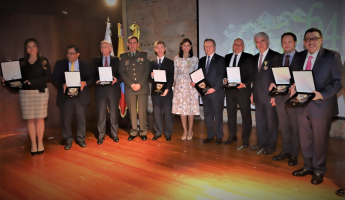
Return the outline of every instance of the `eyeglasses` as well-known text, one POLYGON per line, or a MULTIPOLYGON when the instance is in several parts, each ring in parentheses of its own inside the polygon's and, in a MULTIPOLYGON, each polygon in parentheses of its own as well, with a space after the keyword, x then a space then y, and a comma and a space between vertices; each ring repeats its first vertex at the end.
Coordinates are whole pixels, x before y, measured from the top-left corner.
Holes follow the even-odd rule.
POLYGON ((74 56, 73 55, 77 53, 71 52, 67 52, 66 55, 74 56))
POLYGON ((315 37, 313 38, 305 38, 304 40, 305 42, 309 42, 314 41, 312 42, 316 42, 322 37, 315 37))

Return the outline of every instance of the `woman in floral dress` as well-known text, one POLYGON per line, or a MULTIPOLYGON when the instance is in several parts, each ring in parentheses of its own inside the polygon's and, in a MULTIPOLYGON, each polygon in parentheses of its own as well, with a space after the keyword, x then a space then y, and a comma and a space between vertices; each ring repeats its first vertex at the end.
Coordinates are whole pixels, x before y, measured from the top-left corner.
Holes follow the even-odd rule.
POLYGON ((174 59, 174 67, 175 65, 174 74, 174 81, 173 104, 172 113, 180 115, 184 131, 182 136, 182 140, 190 140, 193 138, 193 134, 192 127, 193 127, 194 115, 199 115, 199 108, 198 93, 196 89, 190 85, 191 80, 189 74, 198 68, 198 58, 195 56, 193 56, 192 42, 187 38, 181 40, 179 54, 174 59), (187 115, 189 124, 187 131, 187 115))

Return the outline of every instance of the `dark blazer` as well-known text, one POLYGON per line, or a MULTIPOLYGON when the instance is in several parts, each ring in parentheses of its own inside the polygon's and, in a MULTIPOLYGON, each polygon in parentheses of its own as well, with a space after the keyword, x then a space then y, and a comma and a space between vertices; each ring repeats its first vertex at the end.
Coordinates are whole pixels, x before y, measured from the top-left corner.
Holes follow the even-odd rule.
MULTIPOLYGON (((55 85, 56 85, 57 89, 57 99, 56 103, 60 106, 61 106, 68 100, 72 98, 70 97, 69 97, 63 93, 63 84, 65 84, 65 76, 64 72, 69 71, 69 66, 67 58, 66 60, 60 60, 56 62, 54 70, 52 76, 52 80, 55 85)), ((90 99, 89 88, 92 84, 93 78, 92 80, 91 69, 88 63, 84 61, 80 60, 79 61, 79 67, 81 79, 81 81, 85 81, 87 85, 86 85, 77 97, 72 97, 79 99, 80 103, 82 103, 85 107, 89 102, 90 104, 90 99)))
MULTIPOLYGON (((283 65, 283 59, 285 54, 278 54, 274 59, 273 67, 282 67, 283 65)), ((292 81, 292 69, 297 67, 294 65, 298 65, 298 55, 297 57, 298 52, 296 51, 292 61, 291 62, 290 67, 289 65, 290 75, 291 79, 290 80, 290 84, 292 81)), ((290 97, 290 93, 287 94, 282 96, 280 95, 275 96, 275 103, 278 104, 282 104, 286 102, 290 97)), ((273 71, 272 74, 272 78, 274 84, 275 82, 275 78, 274 80, 273 71)))
MULTIPOLYGON (((241 78, 242 84, 243 82, 246 86, 246 88, 242 88, 241 90, 245 90, 248 91, 249 94, 251 90, 251 86, 253 79, 253 67, 252 63, 253 55, 248 53, 242 52, 240 59, 238 62, 238 67, 240 67, 241 78)), ((228 53, 225 57, 225 61, 226 67, 230 66, 230 62, 233 55, 233 53, 229 54, 228 53)), ((225 77, 227 77, 227 73, 225 71, 225 77)), ((228 89, 231 90, 232 88, 228 89)))
POLYGON ((224 98, 223 79, 224 78, 226 73, 225 66, 225 62, 224 57, 221 56, 215 53, 214 54, 210 62, 208 73, 206 75, 206 68, 205 70, 207 56, 202 57, 199 61, 199 69, 201 68, 202 69, 206 80, 211 86, 215 91, 214 93, 206 95, 208 98, 213 99, 220 98, 224 98))
MULTIPOLYGON (((312 70, 314 81, 316 91, 320 92, 324 100, 318 100, 312 101, 304 108, 297 108, 295 112, 302 112, 307 109, 312 117, 317 117, 328 118, 338 114, 337 94, 342 88, 341 80, 342 70, 342 65, 340 55, 339 53, 332 50, 326 49, 321 47, 318 54, 313 67, 312 70)), ((294 66, 293 71, 303 70, 303 66, 308 53, 308 51, 306 50, 298 54, 298 64, 294 66)))
MULTIPOLYGON (((111 56, 109 66, 113 67, 112 68, 112 74, 117 80, 117 82, 113 85, 109 85, 103 86, 96 84, 95 85, 95 99, 97 100, 103 97, 109 96, 111 99, 120 98, 121 92, 120 83, 121 85, 122 79, 119 73, 119 58, 114 56, 111 56)), ((94 84, 98 79, 99 81, 99 72, 98 67, 104 66, 102 61, 103 57, 104 56, 100 56, 92 59, 93 80, 94 84)))
POLYGON ((269 87, 270 85, 273 81, 272 73, 273 61, 275 56, 280 55, 279 53, 269 49, 267 54, 263 62, 262 63, 260 71, 258 71, 258 63, 260 55, 260 53, 256 54, 253 59, 253 69, 254 71, 253 86, 252 90, 253 94, 253 99, 254 103, 258 102, 264 104, 270 104, 271 96, 269 96, 269 87), (265 69, 265 61, 267 61, 267 69, 265 69))
MULTIPOLYGON (((166 57, 165 56, 161 65, 161 70, 165 70, 166 72, 167 85, 166 89, 170 90, 169 91, 168 94, 171 93, 172 93, 172 87, 174 80, 174 61, 166 57)), ((153 60, 150 63, 151 68, 150 72, 154 72, 152 71, 155 70, 159 69, 159 65, 157 63, 157 58, 153 60)), ((151 74, 149 74, 151 80, 151 74)))

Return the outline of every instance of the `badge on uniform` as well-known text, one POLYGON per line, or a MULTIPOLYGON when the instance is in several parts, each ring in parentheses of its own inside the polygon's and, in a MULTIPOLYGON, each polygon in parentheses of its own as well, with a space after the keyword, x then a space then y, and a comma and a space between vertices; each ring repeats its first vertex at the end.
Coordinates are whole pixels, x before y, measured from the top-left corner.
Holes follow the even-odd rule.
POLYGON ((141 62, 139 61, 143 62, 145 60, 143 58, 139 58, 138 57, 137 62, 141 62))
POLYGON ((125 62, 125 66, 128 66, 129 64, 129 60, 126 60, 125 62))
POLYGON ((265 66, 264 64, 264 70, 267 70, 268 68, 267 64, 268 62, 269 61, 264 61, 265 66))

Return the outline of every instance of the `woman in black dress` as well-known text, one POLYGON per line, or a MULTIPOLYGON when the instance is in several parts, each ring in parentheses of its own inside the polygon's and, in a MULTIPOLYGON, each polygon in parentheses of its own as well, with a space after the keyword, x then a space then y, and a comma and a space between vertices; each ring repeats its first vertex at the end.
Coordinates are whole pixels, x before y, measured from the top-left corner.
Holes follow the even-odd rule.
POLYGON ((22 114, 22 118, 27 121, 28 130, 29 136, 31 140, 31 155, 41 154, 44 152, 43 137, 45 126, 44 120, 47 116, 48 101, 49 97, 49 92, 46 83, 50 80, 51 74, 51 69, 48 60, 41 55, 39 45, 36 39, 30 38, 25 41, 24 46, 24 50, 25 56, 19 60, 20 62, 21 74, 22 72, 23 87, 19 91, 19 97, 21 110, 22 114))

